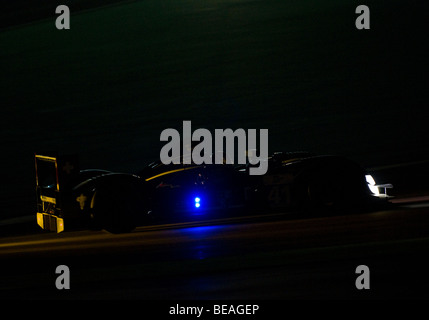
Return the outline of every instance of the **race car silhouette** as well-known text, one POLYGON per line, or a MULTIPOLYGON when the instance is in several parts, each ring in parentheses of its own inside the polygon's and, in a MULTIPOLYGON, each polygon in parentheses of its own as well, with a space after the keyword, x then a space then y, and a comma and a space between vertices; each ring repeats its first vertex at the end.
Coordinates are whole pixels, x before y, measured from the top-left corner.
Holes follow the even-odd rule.
POLYGON ((243 214, 265 214, 275 212, 296 213, 300 216, 312 216, 335 212, 349 212, 363 209, 387 199, 386 189, 392 185, 377 185, 372 177, 357 163, 341 156, 316 155, 305 152, 278 152, 267 158, 269 171, 263 176, 248 175, 249 165, 213 164, 214 165, 174 164, 165 165, 159 161, 151 163, 135 174, 111 172, 104 170, 80 170, 77 156, 50 156, 35 154, 37 206, 37 223, 43 229, 57 232, 77 228, 104 229, 112 233, 130 232, 138 226, 158 222, 172 222, 211 219, 243 214), (384 194, 378 191, 384 188, 384 194))

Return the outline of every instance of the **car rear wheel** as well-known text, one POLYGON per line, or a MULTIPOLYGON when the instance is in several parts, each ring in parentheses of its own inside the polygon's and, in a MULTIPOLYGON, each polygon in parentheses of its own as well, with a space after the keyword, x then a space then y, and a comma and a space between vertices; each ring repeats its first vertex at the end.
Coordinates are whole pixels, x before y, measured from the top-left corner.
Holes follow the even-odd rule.
POLYGON ((93 202, 93 216, 95 221, 94 225, 97 225, 111 233, 122 233, 131 232, 137 226, 137 217, 140 207, 140 196, 132 184, 116 182, 115 184, 104 184, 98 187, 94 195, 93 202))

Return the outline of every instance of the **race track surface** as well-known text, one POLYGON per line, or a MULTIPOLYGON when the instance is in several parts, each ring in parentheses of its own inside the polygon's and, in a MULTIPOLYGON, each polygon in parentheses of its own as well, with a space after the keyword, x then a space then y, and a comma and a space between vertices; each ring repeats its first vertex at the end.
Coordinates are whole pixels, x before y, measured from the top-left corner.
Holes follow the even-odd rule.
POLYGON ((171 300, 178 299, 257 299, 425 299, 429 297, 426 287, 429 279, 427 272, 429 264, 426 258, 429 248, 429 209, 424 206, 420 208, 397 207, 382 211, 307 219, 289 219, 282 216, 243 218, 202 223, 148 226, 139 228, 129 234, 114 235, 101 231, 78 231, 59 234, 47 233, 35 228, 32 234, 5 237, 0 239, 0 261, 2 269, 0 296, 7 299, 119 299, 171 300), (70 290, 58 290, 54 284, 58 276, 55 272, 58 265, 67 265, 70 271, 70 290), (355 283, 357 277, 356 268, 361 265, 367 265, 370 271, 370 290, 357 290, 355 283))

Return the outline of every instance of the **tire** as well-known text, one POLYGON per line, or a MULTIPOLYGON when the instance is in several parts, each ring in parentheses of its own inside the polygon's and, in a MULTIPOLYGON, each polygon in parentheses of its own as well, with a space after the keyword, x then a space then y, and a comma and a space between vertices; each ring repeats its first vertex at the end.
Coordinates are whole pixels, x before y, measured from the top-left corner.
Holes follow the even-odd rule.
POLYGON ((333 212, 342 207, 344 203, 343 188, 340 177, 336 174, 328 174, 320 172, 310 178, 306 186, 306 198, 308 202, 308 206, 312 212, 313 211, 320 210, 325 213, 328 212, 333 212))
POLYGON ((301 177, 297 190, 298 205, 300 210, 312 216, 331 214, 336 214, 346 210, 350 210, 354 207, 358 206, 360 202, 360 191, 361 185, 360 172, 349 166, 328 166, 315 168, 301 177))
POLYGON ((137 224, 137 217, 139 210, 139 200, 140 198, 135 186, 127 181, 110 181, 98 187, 94 195, 94 204, 93 213, 95 222, 94 224, 111 233, 127 233, 133 231, 137 224))

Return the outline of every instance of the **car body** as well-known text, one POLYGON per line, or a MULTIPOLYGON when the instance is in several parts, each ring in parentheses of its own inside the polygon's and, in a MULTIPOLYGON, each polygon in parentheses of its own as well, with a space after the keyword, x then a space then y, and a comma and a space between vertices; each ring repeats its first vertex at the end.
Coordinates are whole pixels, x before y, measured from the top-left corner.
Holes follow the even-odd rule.
MULTIPOLYGON (((213 164, 214 165, 174 164, 165 165, 159 161, 151 163, 135 174, 110 172, 105 170, 80 170, 77 156, 55 156, 35 155, 37 204, 37 223, 44 229, 57 232, 78 227, 104 229, 112 233, 129 232, 137 226, 157 222, 172 222, 208 219, 244 214, 265 214, 274 212, 297 213, 304 215, 314 215, 343 210, 360 210, 387 198, 386 194, 380 194, 374 180, 355 162, 341 156, 316 155, 305 152, 290 152, 286 153, 275 153, 268 158, 268 171, 264 176, 248 175, 249 165, 213 164)), ((383 185, 384 190, 392 185, 383 185)))

